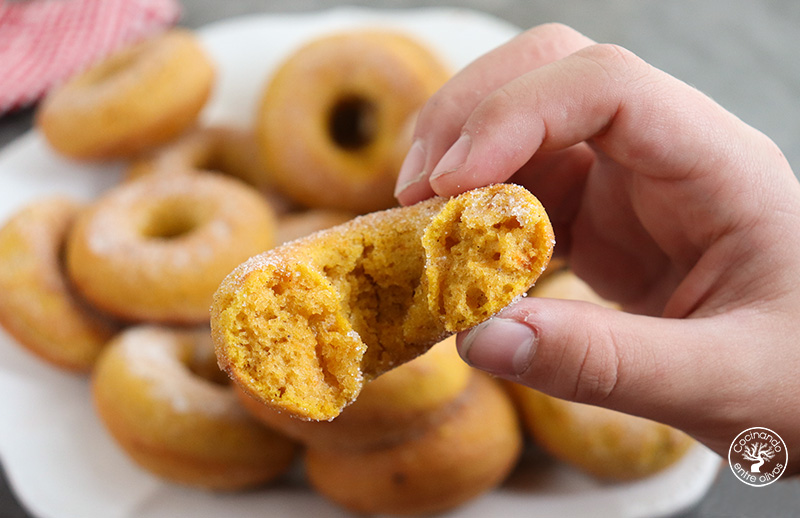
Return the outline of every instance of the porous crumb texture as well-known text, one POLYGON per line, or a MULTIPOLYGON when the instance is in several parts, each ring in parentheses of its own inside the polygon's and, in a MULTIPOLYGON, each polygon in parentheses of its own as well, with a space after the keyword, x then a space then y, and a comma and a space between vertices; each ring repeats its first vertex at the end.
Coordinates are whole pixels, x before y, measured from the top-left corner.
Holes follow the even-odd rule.
POLYGON ((364 382, 419 355, 451 333, 477 325, 527 290, 545 267, 553 247, 552 229, 539 202, 526 189, 511 185, 495 185, 448 200, 436 198, 408 207, 371 214, 264 253, 239 266, 221 285, 212 308, 212 328, 220 364, 250 395, 285 412, 309 419, 331 419, 356 398, 364 382))
POLYGON ((423 236, 423 243, 427 260, 428 298, 429 306, 443 321, 447 330, 453 332, 462 330, 488 318, 510 303, 511 299, 530 287, 547 266, 551 255, 547 243, 554 244, 549 220, 540 205, 531 201, 532 196, 520 186, 496 185, 489 188, 468 192, 450 201, 427 227, 423 236))

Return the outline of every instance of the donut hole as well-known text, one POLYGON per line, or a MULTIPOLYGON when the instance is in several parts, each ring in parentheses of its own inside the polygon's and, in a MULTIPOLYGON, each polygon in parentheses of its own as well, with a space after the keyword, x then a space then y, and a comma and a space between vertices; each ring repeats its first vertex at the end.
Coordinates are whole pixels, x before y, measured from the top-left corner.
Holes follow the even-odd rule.
POLYGON ((201 215, 197 209, 185 203, 181 203, 173 200, 163 200, 152 207, 147 212, 140 229, 141 236, 149 239, 166 240, 172 240, 187 236, 197 229, 203 223, 201 215))
POLYGON ((331 140, 339 147, 346 150, 358 150, 368 146, 375 138, 377 134, 377 110, 374 103, 362 97, 356 96, 348 96, 340 99, 331 108, 328 121, 328 130, 331 140))

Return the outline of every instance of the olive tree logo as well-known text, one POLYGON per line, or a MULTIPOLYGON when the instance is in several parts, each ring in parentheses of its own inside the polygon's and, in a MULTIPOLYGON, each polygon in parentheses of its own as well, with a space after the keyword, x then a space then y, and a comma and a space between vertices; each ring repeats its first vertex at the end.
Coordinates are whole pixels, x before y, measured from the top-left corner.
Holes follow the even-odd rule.
POLYGON ((767 485, 776 481, 785 471, 788 459, 788 452, 785 443, 779 435, 770 429, 759 427, 754 427, 743 431, 734 439, 729 450, 728 460, 732 471, 741 481, 749 485, 758 487, 767 485))

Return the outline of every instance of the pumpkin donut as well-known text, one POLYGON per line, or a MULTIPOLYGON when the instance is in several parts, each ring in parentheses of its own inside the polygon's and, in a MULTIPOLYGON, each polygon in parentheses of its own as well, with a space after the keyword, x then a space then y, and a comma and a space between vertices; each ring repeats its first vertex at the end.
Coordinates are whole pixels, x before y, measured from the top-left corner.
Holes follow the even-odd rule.
POLYGON ((119 51, 53 90, 44 100, 36 116, 37 125, 50 145, 63 155, 78 159, 107 159, 129 157, 146 149, 171 140, 193 124, 209 96, 213 84, 214 70, 209 58, 194 35, 189 31, 176 28, 119 51))
POLYGON ((112 436, 137 464, 159 476, 177 483, 218 490, 235 490, 263 484, 275 479, 288 469, 297 451, 295 444, 283 436, 264 427, 251 418, 241 407, 232 389, 196 375, 194 361, 211 351, 209 330, 180 331, 150 326, 130 328, 114 338, 99 360, 92 378, 92 394, 97 412, 112 436))
MULTIPOLYGON (((664 469, 680 459, 695 442, 687 435, 666 425, 638 417, 603 408, 558 399, 521 385, 509 383, 508 387, 518 406, 523 423, 530 434, 542 448, 556 458, 596 477, 617 480, 632 480, 646 477, 664 469)), ((599 297, 589 286, 569 270, 562 270, 542 279, 531 292, 532 296, 588 301, 610 307, 616 307, 599 297)))
POLYGON ((208 310, 215 290, 227 273, 247 258, 273 246, 275 218, 272 209, 258 192, 235 179, 207 172, 196 172, 191 174, 169 175, 149 175, 110 190, 84 211, 77 220, 67 242, 66 258, 68 273, 79 292, 97 307, 128 321, 147 321, 167 323, 202 323, 208 321, 208 310))
POLYGON ((547 265, 554 243, 551 225, 539 201, 524 188, 508 183, 473 190, 451 199, 434 198, 412 206, 373 213, 282 246, 255 257, 236 268, 219 287, 212 309, 212 330, 221 367, 251 395, 274 408, 299 417, 317 420, 331 419, 356 398, 364 382, 419 355, 450 334, 469 328, 488 318, 527 291, 547 265))
POLYGON ((511 402, 497 382, 482 373, 473 371, 468 385, 443 419, 429 427, 420 435, 382 447, 359 451, 308 447, 304 460, 309 482, 322 495, 351 511, 368 515, 427 515, 451 510, 495 488, 503 482, 516 465, 522 450, 523 440, 515 410, 511 402))
POLYGON ((174 174, 186 171, 201 170, 224 173, 240 179, 265 194, 274 195, 273 183, 261 164, 254 136, 249 132, 237 128, 218 126, 204 126, 193 128, 176 139, 148 152, 132 161, 126 172, 126 180, 133 180, 150 173, 165 174, 174 174))
POLYGON ((448 69, 425 47, 402 33, 364 30, 332 34, 317 39, 300 48, 280 65, 262 95, 256 126, 257 141, 266 167, 271 171, 281 190, 301 204, 311 207, 339 209, 362 213, 388 208, 397 204, 392 194, 403 155, 397 152, 398 140, 408 139, 407 121, 449 77, 448 69))
POLYGON ((82 206, 68 199, 54 197, 33 202, 13 215, 0 230, 0 319, 0 323, 19 343, 38 356, 57 366, 70 370, 86 372, 90 370, 103 347, 118 329, 116 324, 97 313, 75 296, 62 268, 62 250, 68 231, 82 206))

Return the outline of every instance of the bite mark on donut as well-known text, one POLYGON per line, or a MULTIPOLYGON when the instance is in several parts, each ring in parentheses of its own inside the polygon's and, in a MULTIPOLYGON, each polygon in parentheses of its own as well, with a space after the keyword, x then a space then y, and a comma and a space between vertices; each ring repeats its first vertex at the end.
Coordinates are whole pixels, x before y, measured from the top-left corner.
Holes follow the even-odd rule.
POLYGON ((448 335, 481 323, 529 289, 547 265, 554 244, 549 220, 537 200, 521 187, 506 185, 479 189, 450 200, 433 199, 413 207, 372 214, 272 250, 239 266, 220 287, 211 316, 220 363, 252 396, 296 416, 313 419, 331 419, 356 398, 364 382, 418 356, 448 335))

